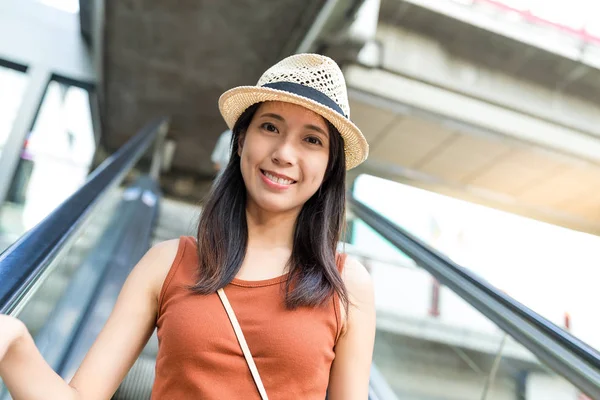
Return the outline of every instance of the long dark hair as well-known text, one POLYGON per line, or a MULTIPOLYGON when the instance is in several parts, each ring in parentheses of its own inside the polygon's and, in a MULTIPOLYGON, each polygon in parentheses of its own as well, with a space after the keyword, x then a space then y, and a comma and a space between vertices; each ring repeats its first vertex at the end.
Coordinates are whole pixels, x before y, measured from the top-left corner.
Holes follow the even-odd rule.
MULTIPOLYGON (((305 306, 315 306, 323 304, 336 292, 348 310, 348 294, 337 268, 336 259, 336 248, 345 224, 345 179, 346 175, 344 145, 343 140, 338 130, 326 120, 329 129, 330 142, 328 166, 321 187, 303 206, 295 223, 292 253, 287 265, 289 273, 285 289, 285 304, 290 309, 305 306)), ((197 231, 199 264, 198 280, 191 289, 196 293, 209 294, 229 284, 239 271, 245 256, 248 240, 246 213, 246 190, 240 167, 240 158, 238 154, 238 144, 240 136, 245 134, 260 103, 248 108, 240 117, 232 130, 232 147, 230 160, 222 174, 215 183, 204 206, 197 231)))

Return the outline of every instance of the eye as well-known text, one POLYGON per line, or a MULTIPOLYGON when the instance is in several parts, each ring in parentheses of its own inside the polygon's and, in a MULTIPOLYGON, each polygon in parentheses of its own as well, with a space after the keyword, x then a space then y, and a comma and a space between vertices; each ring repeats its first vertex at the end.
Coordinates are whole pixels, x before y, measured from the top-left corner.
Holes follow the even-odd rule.
POLYGON ((309 136, 311 137, 308 137, 304 140, 311 144, 318 145, 322 146, 323 144, 321 140, 317 137, 313 136, 309 136))
POLYGON ((262 128, 270 132, 272 132, 277 133, 278 131, 276 127, 272 123, 266 122, 261 125, 261 129, 262 128))

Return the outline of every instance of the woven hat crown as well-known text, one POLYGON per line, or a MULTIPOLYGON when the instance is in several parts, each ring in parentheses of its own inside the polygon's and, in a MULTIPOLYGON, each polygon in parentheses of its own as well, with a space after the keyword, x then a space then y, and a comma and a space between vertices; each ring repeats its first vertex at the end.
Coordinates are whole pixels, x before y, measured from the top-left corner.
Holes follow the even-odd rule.
POLYGON ((342 110, 347 118, 350 118, 350 112, 345 80, 342 72, 337 64, 333 60, 328 57, 316 54, 299 54, 288 57, 271 67, 262 75, 258 82, 257 86, 261 86, 272 83, 281 82, 294 82, 314 89, 324 94, 337 104, 342 110))

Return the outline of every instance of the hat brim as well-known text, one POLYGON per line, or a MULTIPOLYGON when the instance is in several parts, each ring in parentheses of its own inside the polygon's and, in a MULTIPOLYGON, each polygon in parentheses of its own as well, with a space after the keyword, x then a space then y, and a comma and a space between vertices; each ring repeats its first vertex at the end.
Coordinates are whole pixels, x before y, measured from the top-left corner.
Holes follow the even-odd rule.
POLYGON ((302 106, 320 115, 330 122, 340 133, 344 141, 346 165, 347 170, 354 168, 365 160, 368 156, 369 146, 360 129, 348 119, 329 107, 311 99, 292 93, 271 88, 252 86, 241 86, 229 90, 222 94, 219 100, 219 109, 228 127, 232 129, 239 118, 247 108, 257 103, 269 101, 278 101, 290 103, 302 106))

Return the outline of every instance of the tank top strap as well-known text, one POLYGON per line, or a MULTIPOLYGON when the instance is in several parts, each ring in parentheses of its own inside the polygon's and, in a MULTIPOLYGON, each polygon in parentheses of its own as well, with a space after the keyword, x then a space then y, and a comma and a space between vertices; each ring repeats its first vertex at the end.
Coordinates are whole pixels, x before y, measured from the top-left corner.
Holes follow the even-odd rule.
POLYGON ((190 236, 180 236, 177 253, 173 262, 165 278, 159 295, 158 308, 158 316, 160 317, 164 310, 164 304, 168 298, 172 296, 174 292, 180 289, 182 285, 193 283, 194 282, 186 282, 187 271, 182 271, 181 264, 196 267, 194 262, 196 257, 195 244, 195 238, 190 236))

